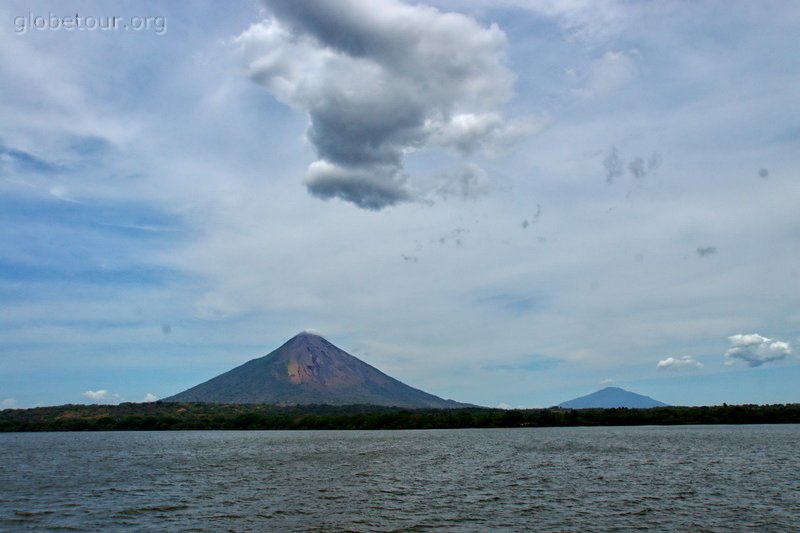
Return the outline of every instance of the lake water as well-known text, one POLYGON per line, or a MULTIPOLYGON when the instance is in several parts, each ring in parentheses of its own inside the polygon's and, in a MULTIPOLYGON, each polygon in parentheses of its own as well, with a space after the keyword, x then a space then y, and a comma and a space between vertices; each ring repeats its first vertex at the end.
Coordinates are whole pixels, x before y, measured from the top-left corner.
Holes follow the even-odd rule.
POLYGON ((739 531, 800 531, 800 425, 773 426, 714 426, 403 431, 13 433, 0 436, 0 531, 215 531, 612 531, 616 530, 739 531))

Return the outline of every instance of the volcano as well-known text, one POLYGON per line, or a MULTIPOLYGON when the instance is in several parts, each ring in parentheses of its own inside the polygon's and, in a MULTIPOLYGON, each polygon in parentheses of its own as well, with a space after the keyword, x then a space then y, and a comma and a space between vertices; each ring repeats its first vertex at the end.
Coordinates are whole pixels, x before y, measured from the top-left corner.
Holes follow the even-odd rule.
POLYGON ((644 408, 663 407, 668 405, 653 398, 635 393, 616 387, 607 387, 594 393, 561 403, 557 407, 578 409, 585 408, 617 408, 621 407, 632 408, 644 408))
POLYGON ((318 404, 335 405, 364 404, 410 408, 457 408, 470 406, 451 400, 446 400, 407 385, 389 376, 337 347, 319 335, 303 332, 294 337, 268 355, 253 360, 187 390, 162 400, 166 402, 188 402, 296 405, 318 404))

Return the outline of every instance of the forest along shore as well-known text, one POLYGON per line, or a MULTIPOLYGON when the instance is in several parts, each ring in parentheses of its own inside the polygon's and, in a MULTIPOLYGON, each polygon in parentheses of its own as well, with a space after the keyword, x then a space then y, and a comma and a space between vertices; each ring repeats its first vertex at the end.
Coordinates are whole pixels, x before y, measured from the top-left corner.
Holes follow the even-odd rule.
POLYGON ((567 409, 559 408, 507 410, 484 408, 412 410, 368 405, 331 406, 323 405, 281 406, 264 404, 154 403, 125 403, 117 405, 69 405, 23 409, 7 409, 0 412, 0 432, 37 431, 177 430, 274 430, 411 429, 607 426, 731 424, 771 424, 800 423, 800 404, 703 406, 699 407, 664 407, 644 409, 619 408, 605 409, 567 409))

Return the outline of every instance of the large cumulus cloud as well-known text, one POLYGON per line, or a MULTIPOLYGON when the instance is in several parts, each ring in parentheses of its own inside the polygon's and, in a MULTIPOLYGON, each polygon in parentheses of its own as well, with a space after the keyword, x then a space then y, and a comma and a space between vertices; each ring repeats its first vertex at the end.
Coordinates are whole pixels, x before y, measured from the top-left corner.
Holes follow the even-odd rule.
POLYGON ((792 348, 789 343, 764 337, 758 334, 755 333, 751 334, 738 334, 729 337, 730 346, 725 355, 727 365, 733 365, 737 359, 742 361, 751 367, 757 367, 764 364, 784 359, 792 354, 792 348))
POLYGON ((307 136, 320 158, 310 165, 304 182, 311 194, 325 199, 337 197, 373 211, 414 198, 402 168, 404 154, 430 145, 448 148, 463 155, 509 141, 527 131, 523 122, 509 124, 497 110, 512 94, 513 75, 503 63, 507 37, 497 26, 484 27, 465 15, 441 12, 431 7, 406 5, 393 0, 323 2, 311 0, 264 0, 271 16, 252 26, 235 39, 251 79, 264 86, 280 101, 309 115, 310 123, 307 136))

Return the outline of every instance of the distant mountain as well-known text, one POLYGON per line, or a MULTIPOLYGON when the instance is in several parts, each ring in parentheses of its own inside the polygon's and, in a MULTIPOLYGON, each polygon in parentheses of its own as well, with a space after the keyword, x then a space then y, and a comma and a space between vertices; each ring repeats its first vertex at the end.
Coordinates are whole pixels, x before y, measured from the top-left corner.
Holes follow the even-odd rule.
POLYGON ((557 407, 578 409, 585 408, 613 408, 617 407, 638 408, 647 408, 668 406, 668 404, 663 403, 647 396, 638 394, 616 387, 607 387, 594 393, 567 401, 558 405, 557 407))
POLYGON ((457 408, 470 406, 450 400, 446 400, 411 387, 385 374, 335 346, 320 336, 304 332, 294 337, 268 355, 250 361, 199 385, 163 400, 165 402, 258 403, 285 405, 323 404, 331 405, 364 404, 410 408, 457 408))

